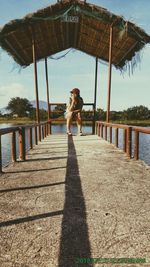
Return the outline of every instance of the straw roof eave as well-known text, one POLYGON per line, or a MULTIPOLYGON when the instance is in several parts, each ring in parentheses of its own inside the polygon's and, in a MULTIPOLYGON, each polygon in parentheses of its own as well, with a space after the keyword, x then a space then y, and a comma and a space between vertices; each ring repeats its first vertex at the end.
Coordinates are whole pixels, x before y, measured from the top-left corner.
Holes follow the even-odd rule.
POLYGON ((113 25, 115 34, 114 35, 113 49, 115 54, 113 62, 114 66, 121 69, 136 56, 136 53, 140 51, 147 43, 150 43, 150 36, 143 30, 134 24, 128 21, 125 21, 123 17, 115 15, 106 10, 106 9, 77 0, 70 1, 68 0, 64 0, 64 1, 40 10, 34 13, 28 15, 21 19, 11 21, 3 26, 0 31, 0 46, 11 55, 18 64, 22 66, 28 66, 33 62, 32 55, 32 37, 31 28, 34 26, 36 42, 38 44, 37 53, 37 60, 40 60, 45 57, 48 57, 56 53, 71 47, 79 50, 108 62, 109 34, 109 29, 111 25, 113 25), (66 15, 77 16, 79 17, 79 24, 62 22, 62 18, 66 15), (91 34, 93 39, 91 42, 91 34), (76 38, 76 42, 72 43, 76 38))

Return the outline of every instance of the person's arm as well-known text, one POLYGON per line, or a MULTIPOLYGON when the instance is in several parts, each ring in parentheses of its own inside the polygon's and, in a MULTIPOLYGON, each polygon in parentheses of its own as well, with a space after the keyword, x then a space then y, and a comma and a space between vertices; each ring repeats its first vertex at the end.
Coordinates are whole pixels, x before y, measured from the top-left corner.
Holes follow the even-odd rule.
POLYGON ((70 101, 67 107, 68 111, 69 111, 73 112, 74 110, 74 105, 75 103, 74 94, 71 99, 70 97, 70 101))

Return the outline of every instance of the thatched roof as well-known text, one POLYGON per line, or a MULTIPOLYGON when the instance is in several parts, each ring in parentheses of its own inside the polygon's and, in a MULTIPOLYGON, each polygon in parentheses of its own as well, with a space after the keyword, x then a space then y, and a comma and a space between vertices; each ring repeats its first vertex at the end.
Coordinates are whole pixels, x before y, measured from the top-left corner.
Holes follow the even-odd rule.
POLYGON ((12 20, 1 28, 0 33, 0 46, 10 54, 19 65, 24 66, 28 66, 33 62, 32 49, 32 29, 34 29, 37 51, 37 59, 39 60, 69 48, 74 48, 82 51, 88 54, 108 62, 109 38, 110 26, 113 25, 114 32, 113 45, 113 55, 112 62, 116 67, 121 69, 129 62, 133 60, 135 64, 135 55, 143 48, 145 44, 150 42, 150 36, 143 31, 143 30, 132 23, 123 19, 123 17, 114 15, 104 8, 87 3, 80 0, 63 0, 63 1, 47 7, 36 12, 28 15, 21 19, 12 20))

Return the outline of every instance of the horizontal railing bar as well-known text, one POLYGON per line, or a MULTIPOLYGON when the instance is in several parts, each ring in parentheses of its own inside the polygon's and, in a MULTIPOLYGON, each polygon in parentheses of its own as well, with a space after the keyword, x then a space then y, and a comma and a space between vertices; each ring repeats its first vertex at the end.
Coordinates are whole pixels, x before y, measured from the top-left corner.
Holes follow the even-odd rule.
POLYGON ((19 127, 7 127, 9 128, 4 128, 0 129, 0 135, 2 135, 12 133, 18 131, 19 131, 19 127))
POLYGON ((50 106, 57 105, 68 105, 65 103, 49 103, 50 106))
POLYGON ((41 122, 43 123, 38 123, 25 125, 21 125, 12 127, 4 128, 0 129, 0 135, 2 135, 12 133, 18 131, 22 128, 29 129, 29 128, 33 128, 33 127, 41 125, 41 126, 46 124, 47 123, 49 122, 41 122))
POLYGON ((141 127, 137 127, 133 126, 132 128, 133 130, 141 133, 150 134, 150 128, 141 127))
MULTIPOLYGON (((67 105, 67 103, 49 103, 50 106, 61 105, 67 105)), ((94 105, 94 103, 83 103, 84 106, 88 105, 86 106, 90 105, 94 105)))
POLYGON ((132 126, 121 124, 108 123, 106 122, 96 121, 96 123, 101 124, 105 126, 116 128, 126 129, 132 126))
POLYGON ((105 125, 106 126, 116 128, 124 129, 128 129, 130 126, 132 129, 132 130, 147 134, 150 134, 150 128, 140 127, 129 125, 119 124, 109 123, 101 121, 96 121, 96 123, 105 125))

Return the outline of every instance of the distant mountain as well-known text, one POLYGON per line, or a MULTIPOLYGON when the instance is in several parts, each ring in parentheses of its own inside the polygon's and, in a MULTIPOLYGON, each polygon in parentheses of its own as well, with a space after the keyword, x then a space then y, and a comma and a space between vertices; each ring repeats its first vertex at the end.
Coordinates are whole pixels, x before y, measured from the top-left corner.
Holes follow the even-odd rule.
MULTIPOLYGON (((39 104, 39 108, 42 109, 47 110, 47 102, 45 101, 41 101, 40 99, 39 104)), ((36 101, 34 100, 29 102, 34 106, 32 107, 36 108, 36 101)))

